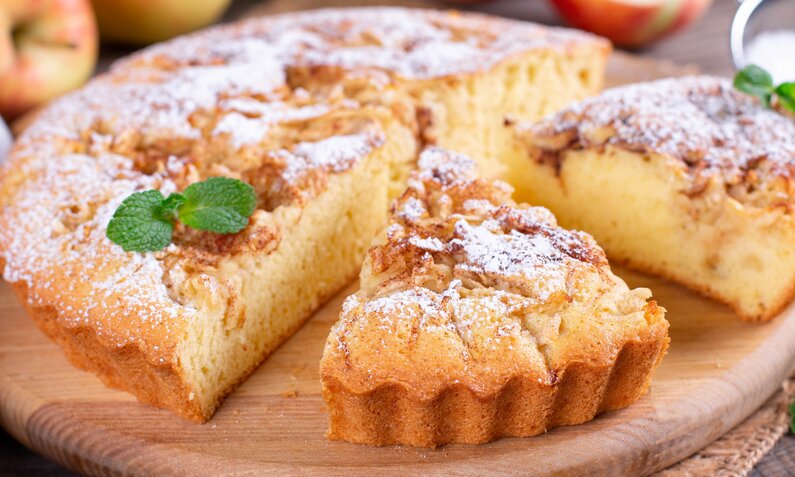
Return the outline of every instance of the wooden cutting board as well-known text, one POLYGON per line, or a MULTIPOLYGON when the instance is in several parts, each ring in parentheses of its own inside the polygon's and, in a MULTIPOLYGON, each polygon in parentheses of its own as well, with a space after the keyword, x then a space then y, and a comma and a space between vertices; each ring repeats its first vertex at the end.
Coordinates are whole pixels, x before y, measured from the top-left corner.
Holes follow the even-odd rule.
MULTIPOLYGON (((166 476, 171 475, 376 475, 539 474, 606 475, 649 474, 690 455, 726 432, 760 406, 792 371, 795 357, 795 305, 766 325, 742 324, 728 309, 663 280, 616 269, 632 285, 652 288, 656 299, 668 309, 672 341, 670 350, 657 372, 649 394, 628 409, 607 413, 584 425, 555 429, 544 435, 523 439, 506 439, 486 445, 453 445, 434 450, 399 447, 375 448, 325 440, 326 417, 320 392, 318 366, 327 332, 337 316, 343 298, 354 290, 353 284, 331 301, 228 398, 210 422, 200 425, 181 420, 170 413, 138 404, 130 395, 104 387, 93 375, 74 369, 55 346, 30 321, 5 284, 0 287, 0 424, 27 446, 81 472, 94 475, 166 476)), ((613 85, 693 72, 677 65, 616 54, 611 62, 607 83, 613 85)), ((284 0, 269 2, 271 9, 287 8, 284 0)))
POLYGON ((768 325, 742 323, 726 308, 662 280, 617 269, 630 285, 652 288, 658 301, 668 309, 672 341, 669 353, 655 375, 650 393, 628 409, 605 414, 584 425, 554 429, 545 435, 522 439, 506 439, 485 445, 453 445, 434 450, 399 447, 376 448, 325 440, 326 418, 319 390, 318 364, 328 330, 336 318, 343 298, 354 289, 350 287, 329 303, 228 398, 210 422, 200 425, 182 420, 167 412, 138 404, 130 395, 105 388, 94 376, 71 367, 60 350, 33 326, 5 284, 0 287, 0 419, 3 426, 25 445, 79 471, 96 475, 168 476, 173 475, 261 475, 271 472, 281 475, 441 475, 540 474, 545 473, 623 475, 650 473, 688 456, 736 425, 767 399, 791 371, 795 354, 795 307, 790 307, 768 325))

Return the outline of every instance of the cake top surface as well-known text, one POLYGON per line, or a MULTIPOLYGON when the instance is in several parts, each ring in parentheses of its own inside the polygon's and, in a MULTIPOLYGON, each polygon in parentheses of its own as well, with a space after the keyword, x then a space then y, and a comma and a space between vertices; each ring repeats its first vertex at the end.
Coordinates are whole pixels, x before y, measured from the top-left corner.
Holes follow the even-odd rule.
POLYGON ((293 66, 314 68, 327 66, 353 70, 378 70, 407 79, 426 79, 470 73, 488 69, 508 57, 524 51, 547 48, 564 49, 587 43, 609 48, 606 40, 575 30, 554 28, 472 13, 387 7, 350 9, 324 9, 270 16, 267 20, 253 19, 209 30, 198 35, 190 35, 150 49, 126 61, 121 67, 131 62, 156 63, 170 60, 183 64, 195 59, 204 62, 208 57, 206 50, 213 50, 213 40, 233 38, 248 43, 249 47, 258 48, 251 40, 255 39, 268 45, 281 60, 293 66))
POLYGON ((765 108, 754 98, 734 89, 728 79, 705 76, 694 76, 627 85, 608 90, 598 96, 580 102, 535 124, 523 123, 517 126, 519 135, 525 138, 532 148, 554 154, 565 149, 597 147, 611 145, 638 152, 665 154, 676 160, 681 168, 688 172, 692 184, 691 195, 703 192, 710 180, 717 181, 739 200, 772 203, 790 199, 784 183, 795 179, 795 120, 779 112, 765 108), (765 197, 755 197, 753 189, 765 189, 765 197))
POLYGON ((321 368, 325 378, 337 379, 355 392, 366 392, 384 383, 399 382, 430 398, 451 384, 462 384, 483 395, 493 393, 514 376, 526 377, 551 386, 568 363, 578 359, 596 362, 613 360, 625 342, 662 332, 662 311, 652 303, 647 289, 630 290, 609 268, 603 252, 588 234, 561 229, 546 209, 517 204, 510 199, 512 191, 506 183, 474 177, 474 163, 466 157, 436 148, 424 151, 406 192, 394 202, 391 221, 380 238, 371 248, 362 270, 360 291, 346 300, 338 323, 332 328, 321 368))

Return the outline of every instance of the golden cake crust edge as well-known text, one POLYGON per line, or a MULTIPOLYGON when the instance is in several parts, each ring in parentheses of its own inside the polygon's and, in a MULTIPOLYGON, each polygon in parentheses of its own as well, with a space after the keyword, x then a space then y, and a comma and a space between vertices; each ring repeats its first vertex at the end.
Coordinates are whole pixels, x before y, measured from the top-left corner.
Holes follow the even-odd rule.
POLYGON ((666 353, 670 342, 662 310, 651 300, 644 309, 648 318, 661 324, 651 328, 650 336, 624 343, 614 357, 606 356, 590 361, 573 361, 557 372, 558 378, 554 383, 539 383, 535 378, 518 375, 511 377, 500 386, 485 393, 476 391, 462 384, 448 384, 430 399, 424 399, 412 387, 396 381, 385 382, 368 391, 358 392, 348 388, 330 371, 320 376, 330 424, 327 437, 332 440, 341 440, 377 446, 402 445, 433 448, 452 443, 477 444, 508 437, 528 437, 540 434, 556 426, 581 424, 604 412, 624 408, 632 404, 647 391, 654 371, 666 353))
POLYGON ((145 357, 147 353, 136 344, 129 344, 119 347, 97 341, 97 334, 89 327, 63 326, 60 322, 60 315, 56 307, 49 305, 35 305, 30 302, 27 283, 23 281, 8 282, 12 290, 34 323, 50 338, 60 346, 71 363, 81 369, 90 371, 109 387, 133 393, 138 400, 156 407, 171 409, 183 417, 198 422, 204 422, 209 416, 200 408, 198 400, 189 399, 190 390, 186 383, 179 367, 173 361, 167 361, 156 367, 145 357))
MULTIPOLYGON (((128 343, 121 347, 98 341, 96 331, 90 326, 63 326, 60 322, 60 315, 56 307, 49 305, 34 305, 28 298, 28 287, 25 281, 8 282, 8 284, 32 321, 53 341, 60 346, 68 360, 76 367, 94 373, 107 387, 131 393, 139 402, 163 409, 167 409, 186 419, 199 423, 208 421, 226 397, 233 392, 276 350, 304 325, 314 312, 308 313, 294 328, 287 331, 277 341, 276 346, 259 361, 239 377, 235 384, 226 389, 224 394, 218 396, 215 404, 210 409, 202 409, 199 399, 191 397, 191 388, 179 364, 170 359, 156 366, 148 358, 150 349, 134 343, 128 343)), ((321 298, 324 303, 330 296, 321 298)), ((0 269, 3 264, 0 258, 0 269)))

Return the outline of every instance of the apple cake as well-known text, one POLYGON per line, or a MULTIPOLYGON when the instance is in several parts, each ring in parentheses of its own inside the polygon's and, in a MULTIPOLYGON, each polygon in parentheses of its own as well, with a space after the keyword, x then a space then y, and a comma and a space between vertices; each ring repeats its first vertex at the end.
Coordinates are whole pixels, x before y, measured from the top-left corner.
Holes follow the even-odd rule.
POLYGON ((710 77, 687 77, 619 87, 570 107, 535 124, 519 123, 513 161, 524 164, 524 173, 512 176, 523 200, 550 208, 563 226, 581 229, 592 234, 611 258, 641 270, 664 276, 730 305, 743 318, 756 321, 769 319, 791 300, 795 289, 795 226, 794 220, 795 120, 763 107, 753 98, 734 90, 729 80, 710 77))
MULTIPOLYGON (((62 346, 74 364, 97 373, 108 385, 129 391, 143 401, 201 422, 209 418, 224 396, 303 323, 320 304, 355 277, 373 235, 386 223, 390 200, 402 190, 421 143, 458 144, 462 150, 481 153, 512 136, 503 125, 505 114, 533 120, 599 89, 609 45, 590 35, 477 15, 392 8, 317 11, 250 20, 201 32, 153 47, 120 62, 80 90, 54 103, 20 136, 0 174, 0 262, 2 272, 39 326, 62 346), (177 227, 171 246, 154 253, 125 252, 106 238, 107 223, 122 200, 133 192, 155 188, 167 195, 214 175, 237 178, 254 186, 258 206, 244 231, 234 235, 218 235, 177 227)), ((497 158, 484 153, 480 169, 494 175, 501 172, 497 158)))
POLYGON ((330 438, 375 445, 402 444, 433 447, 449 443, 481 443, 507 436, 532 436, 556 426, 583 423, 601 412, 629 406, 648 388, 653 371, 668 348, 668 324, 647 288, 631 289, 612 272, 602 250, 588 234, 560 229, 549 210, 511 201, 512 188, 502 181, 475 177, 475 163, 467 157, 434 147, 424 152, 404 194, 394 202, 389 223, 369 250, 360 275, 361 290, 346 299, 338 322, 333 326, 320 364, 323 393, 330 416, 330 438))

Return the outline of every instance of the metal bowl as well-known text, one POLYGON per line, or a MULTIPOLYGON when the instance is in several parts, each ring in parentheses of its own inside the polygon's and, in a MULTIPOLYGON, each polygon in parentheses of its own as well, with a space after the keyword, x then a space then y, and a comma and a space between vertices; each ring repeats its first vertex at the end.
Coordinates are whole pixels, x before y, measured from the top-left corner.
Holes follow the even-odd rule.
POLYGON ((795 0, 739 0, 739 5, 732 22, 730 34, 730 44, 733 63, 738 70, 748 65, 746 46, 750 40, 763 31, 782 30, 795 30, 795 0))

